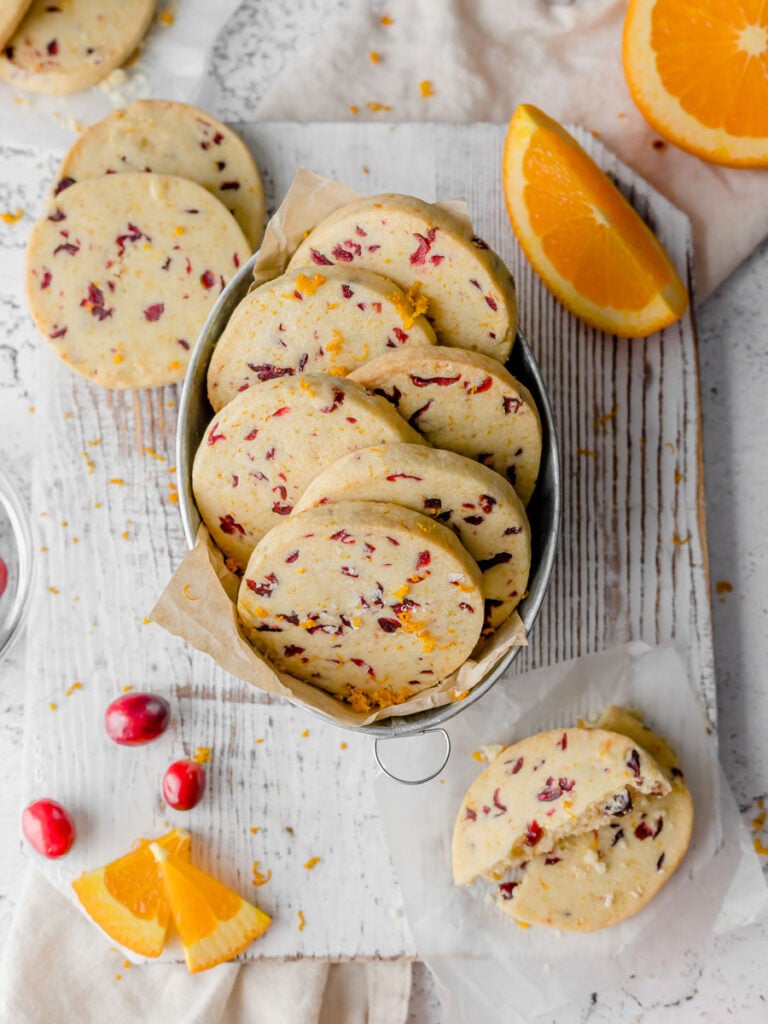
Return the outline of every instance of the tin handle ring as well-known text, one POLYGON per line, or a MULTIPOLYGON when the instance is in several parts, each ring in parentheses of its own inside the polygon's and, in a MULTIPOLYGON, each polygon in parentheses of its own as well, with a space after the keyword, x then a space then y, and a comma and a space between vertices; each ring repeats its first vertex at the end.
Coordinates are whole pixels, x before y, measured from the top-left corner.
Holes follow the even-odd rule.
POLYGON ((451 751, 451 743, 449 735, 444 728, 425 730, 415 735, 424 736, 436 733, 442 734, 445 746, 445 753, 437 769, 430 774, 421 778, 413 779, 403 778, 388 769, 383 762, 380 754, 379 745, 382 740, 386 742, 400 737, 376 737, 374 741, 374 754, 378 765, 385 774, 401 784, 414 786, 423 784, 437 777, 444 769, 449 759, 451 751))

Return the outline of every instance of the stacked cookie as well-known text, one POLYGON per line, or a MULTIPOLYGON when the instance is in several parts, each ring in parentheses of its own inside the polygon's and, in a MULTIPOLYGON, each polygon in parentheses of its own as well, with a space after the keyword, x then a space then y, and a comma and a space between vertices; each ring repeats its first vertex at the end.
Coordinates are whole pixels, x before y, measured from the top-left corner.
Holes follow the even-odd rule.
POLYGON ((215 412, 193 462, 193 492, 202 517, 231 567, 242 574, 237 610, 246 636, 279 670, 325 689, 363 713, 400 702, 450 676, 510 615, 526 591, 530 562, 530 531, 525 509, 538 477, 542 438, 538 413, 529 392, 504 369, 518 328, 514 284, 500 260, 458 217, 413 197, 386 194, 349 203, 316 226, 293 254, 285 274, 253 290, 237 308, 219 340, 208 368, 208 395, 215 412))
POLYGON ((456 884, 468 884, 481 876, 496 883, 495 900, 501 909, 519 922, 587 933, 616 924, 641 910, 670 878, 685 857, 693 827, 693 803, 674 751, 633 713, 610 706, 594 728, 574 728, 537 734, 502 750, 471 785, 459 809, 453 833, 453 874, 456 884))
POLYGON ((46 215, 33 226, 27 249, 26 280, 27 299, 35 324, 54 351, 76 372, 101 385, 113 388, 153 387, 176 382, 184 377, 192 345, 216 298, 262 238, 264 218, 264 200, 260 172, 242 140, 225 125, 192 106, 147 99, 113 113, 88 129, 67 154, 49 194, 46 215))

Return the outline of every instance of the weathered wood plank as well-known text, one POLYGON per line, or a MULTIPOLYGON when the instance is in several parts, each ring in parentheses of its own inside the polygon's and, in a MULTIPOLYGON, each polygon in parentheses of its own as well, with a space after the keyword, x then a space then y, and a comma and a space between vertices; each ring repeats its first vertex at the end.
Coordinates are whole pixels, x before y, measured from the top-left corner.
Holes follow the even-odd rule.
MULTIPOLYGON (((27 795, 51 794, 73 807, 82 838, 68 859, 45 869, 63 890, 72 876, 121 852, 132 838, 181 821, 193 830, 198 858, 276 915, 276 925, 248 955, 360 957, 414 954, 370 787, 374 766, 370 741, 329 727, 226 676, 208 660, 143 620, 184 550, 178 510, 170 497, 176 389, 134 395, 103 392, 74 377, 47 352, 41 352, 37 451, 33 501, 44 548, 30 643, 27 766, 27 795), (126 685, 167 693, 173 705, 174 727, 157 743, 138 750, 117 749, 103 735, 104 705, 126 685), (159 780, 166 763, 199 747, 211 747, 209 798, 187 816, 171 814, 159 799, 159 780), (268 885, 255 890, 250 885, 253 860, 274 873, 268 885), (313 855, 322 860, 311 872, 302 866, 313 855), (308 925, 298 932, 297 910, 302 909, 308 925)), ((518 281, 522 322, 553 399, 563 453, 565 508, 562 544, 553 582, 529 648, 512 666, 515 673, 639 638, 655 643, 676 636, 690 651, 691 669, 712 716, 715 704, 703 525, 700 518, 699 410, 695 339, 691 317, 644 343, 612 339, 576 322, 551 299, 523 259, 508 226, 498 179, 504 126, 250 125, 242 130, 264 169, 270 205, 283 195, 298 165, 368 191, 407 191, 427 199, 465 196, 478 230, 506 258, 518 281)), ((645 210, 684 275, 689 264, 690 242, 686 219, 622 169, 589 136, 581 136, 645 210)))

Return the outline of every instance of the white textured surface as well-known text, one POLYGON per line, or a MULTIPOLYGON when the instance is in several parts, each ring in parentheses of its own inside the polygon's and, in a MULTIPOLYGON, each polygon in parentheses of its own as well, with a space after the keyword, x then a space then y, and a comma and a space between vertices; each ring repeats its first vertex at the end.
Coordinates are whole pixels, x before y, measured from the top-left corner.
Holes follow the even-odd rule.
MULTIPOLYGON (((768 729, 768 694, 762 681, 768 657, 768 556, 763 508, 768 497, 768 454, 759 425, 765 422, 764 397, 768 388, 768 362, 763 329, 768 311, 764 283, 768 267, 768 247, 764 246, 699 312, 706 492, 712 582, 729 581, 734 590, 713 596, 713 606, 722 756, 726 774, 748 817, 758 798, 768 798, 768 757, 764 738, 768 729)), ((602 995, 567 1015, 558 1013, 557 1024, 579 1021, 676 1024, 732 1019, 744 1024, 766 1020, 765 968, 768 934, 755 931, 718 944, 717 955, 704 973, 683 964, 675 977, 636 979, 621 992, 602 995)), ((34 364, 35 339, 24 308, 20 283, 26 235, 56 161, 17 153, 1 149, 0 211, 27 210, 26 216, 16 225, 0 224, 0 313, 5 328, 0 343, 0 407, 3 463, 15 477, 29 482, 36 383, 34 364)), ((276 17, 272 5, 251 0, 243 4, 214 48, 213 88, 208 106, 212 113, 232 122, 250 119, 256 100, 272 77, 336 12, 350 7, 349 0, 325 5, 317 0, 297 0, 276 17)), ((3 802, 0 806, 0 937, 4 937, 24 864, 18 826, 22 782, 20 769, 24 687, 24 647, 21 643, 0 667, 0 754, 6 767, 3 802)), ((432 990, 418 971, 411 1015, 412 1024, 435 1024, 441 1019, 432 990)))

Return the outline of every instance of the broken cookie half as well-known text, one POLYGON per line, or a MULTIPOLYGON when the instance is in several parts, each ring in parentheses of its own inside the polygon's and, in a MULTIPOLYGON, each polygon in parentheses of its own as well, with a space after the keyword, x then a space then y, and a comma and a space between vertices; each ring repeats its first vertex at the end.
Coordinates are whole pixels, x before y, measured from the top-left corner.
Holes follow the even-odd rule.
POLYGON ((684 776, 671 749, 634 714, 611 706, 594 728, 574 728, 537 734, 503 750, 469 788, 458 814, 453 837, 453 873, 456 884, 467 884, 480 875, 497 883, 496 899, 502 909, 519 922, 585 932, 607 927, 635 914, 658 892, 682 861, 690 840, 694 810, 684 776))

